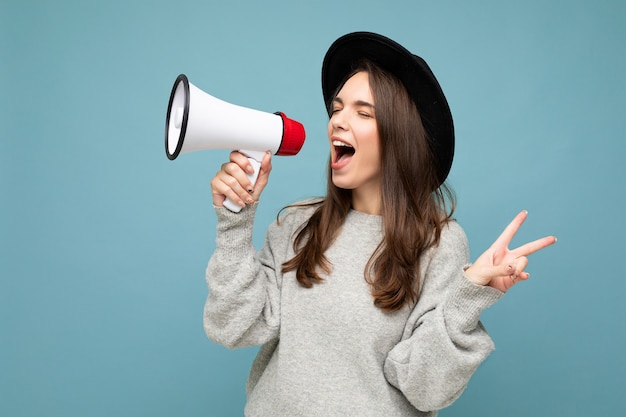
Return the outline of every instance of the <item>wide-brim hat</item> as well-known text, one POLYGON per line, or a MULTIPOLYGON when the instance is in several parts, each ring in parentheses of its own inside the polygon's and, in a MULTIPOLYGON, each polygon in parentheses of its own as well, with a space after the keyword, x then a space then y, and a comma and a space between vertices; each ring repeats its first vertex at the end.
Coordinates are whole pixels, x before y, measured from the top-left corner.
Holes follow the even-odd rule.
POLYGON ((439 83, 427 63, 420 57, 413 54, 396 42, 384 36, 368 32, 354 32, 341 37, 332 44, 325 55, 322 68, 322 87, 325 105, 329 108, 334 95, 342 84, 346 81, 347 76, 353 72, 357 63, 365 57, 395 76, 402 82, 416 105, 429 139, 429 143, 436 158, 438 176, 440 184, 444 182, 448 175, 452 165, 455 141, 453 121, 449 106, 439 83))

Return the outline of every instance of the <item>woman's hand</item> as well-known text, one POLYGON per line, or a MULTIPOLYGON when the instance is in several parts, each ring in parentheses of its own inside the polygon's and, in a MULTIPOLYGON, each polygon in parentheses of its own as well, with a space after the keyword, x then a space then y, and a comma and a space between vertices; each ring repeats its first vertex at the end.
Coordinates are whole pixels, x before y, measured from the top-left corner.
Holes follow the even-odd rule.
POLYGON ((261 163, 259 174, 255 184, 253 185, 247 175, 253 173, 254 169, 246 156, 234 150, 230 155, 230 161, 223 164, 211 182, 213 204, 218 207, 223 207, 226 197, 239 206, 243 207, 247 204, 254 204, 259 198, 261 193, 267 184, 271 167, 271 155, 269 151, 265 154, 261 163))
POLYGON ((482 254, 465 272, 466 276, 474 283, 480 285, 488 285, 501 291, 505 292, 519 282, 529 278, 529 274, 524 271, 528 263, 527 256, 555 243, 557 239, 553 236, 548 236, 525 244, 515 249, 511 249, 507 247, 527 217, 527 211, 521 211, 486 252, 482 254))

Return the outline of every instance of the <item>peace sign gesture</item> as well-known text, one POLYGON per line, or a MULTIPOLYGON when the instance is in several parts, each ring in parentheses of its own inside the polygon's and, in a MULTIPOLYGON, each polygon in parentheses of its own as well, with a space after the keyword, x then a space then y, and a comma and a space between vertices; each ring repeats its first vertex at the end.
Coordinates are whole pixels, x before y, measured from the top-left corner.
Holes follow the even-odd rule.
POLYGON ((529 274, 524 271, 528 263, 527 256, 555 243, 557 239, 553 236, 548 236, 525 244, 515 249, 509 249, 509 244, 527 217, 527 211, 521 211, 505 229, 495 242, 465 271, 467 277, 477 285, 488 285, 501 291, 505 292, 522 280, 528 279, 529 274))

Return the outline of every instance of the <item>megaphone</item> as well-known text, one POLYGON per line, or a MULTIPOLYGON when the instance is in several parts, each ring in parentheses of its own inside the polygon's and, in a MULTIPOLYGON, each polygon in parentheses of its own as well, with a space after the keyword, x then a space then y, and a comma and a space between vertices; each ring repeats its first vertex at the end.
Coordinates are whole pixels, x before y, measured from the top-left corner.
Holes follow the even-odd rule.
MULTIPOLYGON (((299 152, 305 140, 305 131, 302 124, 289 118, 283 112, 269 113, 232 104, 218 99, 206 93, 190 83, 186 75, 182 74, 176 78, 170 97, 167 112, 165 134, 165 147, 167 158, 174 161, 180 154, 207 149, 234 149, 246 155, 254 168, 254 174, 247 175, 254 186, 263 156, 267 151, 280 156, 292 156, 299 152)), ((234 212, 239 212, 242 208, 228 199, 224 203, 225 207, 234 212)))

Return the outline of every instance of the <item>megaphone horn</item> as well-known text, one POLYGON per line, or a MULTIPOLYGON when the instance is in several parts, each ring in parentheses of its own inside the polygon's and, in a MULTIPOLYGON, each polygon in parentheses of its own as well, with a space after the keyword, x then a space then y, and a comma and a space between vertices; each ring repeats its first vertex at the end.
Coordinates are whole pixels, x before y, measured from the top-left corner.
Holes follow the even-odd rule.
MULTIPOLYGON (((228 103, 211 96, 190 83, 186 75, 182 74, 176 78, 170 97, 167 111, 165 135, 165 148, 168 159, 173 160, 183 153, 208 149, 235 149, 247 155, 256 172, 249 177, 253 185, 256 181, 261 161, 265 152, 269 151, 273 154, 281 156, 297 155, 305 141, 305 131, 303 125, 280 112, 268 113, 228 103)), ((232 211, 237 212, 242 208, 228 200, 223 204, 232 211)))

